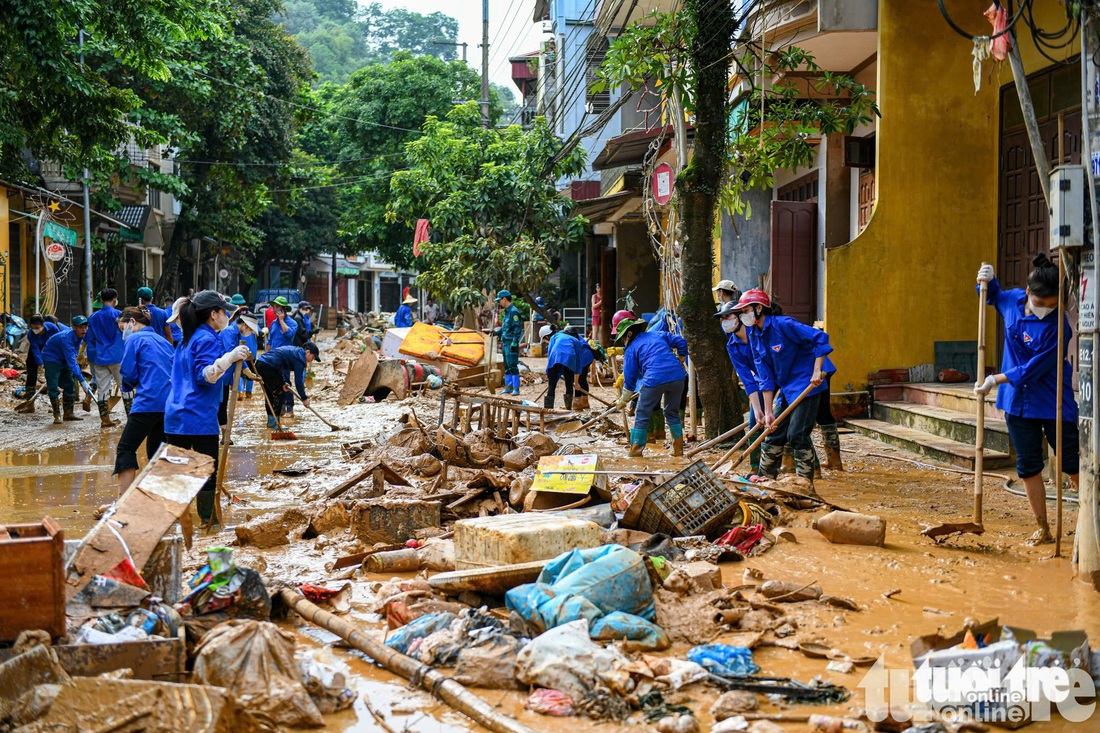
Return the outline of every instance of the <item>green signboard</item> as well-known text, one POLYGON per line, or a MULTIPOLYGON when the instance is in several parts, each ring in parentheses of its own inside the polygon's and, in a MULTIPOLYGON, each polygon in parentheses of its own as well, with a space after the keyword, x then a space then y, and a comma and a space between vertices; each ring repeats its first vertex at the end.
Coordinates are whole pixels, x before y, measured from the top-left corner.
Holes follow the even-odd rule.
POLYGON ((144 241, 144 231, 130 228, 128 227, 121 227, 120 229, 119 236, 122 241, 141 243, 144 241))
POLYGON ((53 221, 46 221, 43 233, 45 237, 64 244, 70 247, 75 247, 77 244, 78 236, 76 232, 53 221))
POLYGON ((344 266, 338 266, 336 271, 338 276, 358 276, 360 272, 359 268, 344 266))

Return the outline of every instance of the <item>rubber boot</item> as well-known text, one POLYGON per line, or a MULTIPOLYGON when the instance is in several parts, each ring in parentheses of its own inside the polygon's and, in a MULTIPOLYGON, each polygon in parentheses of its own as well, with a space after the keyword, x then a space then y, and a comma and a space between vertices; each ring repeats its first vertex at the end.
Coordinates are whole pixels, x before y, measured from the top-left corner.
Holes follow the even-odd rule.
POLYGON ((683 429, 682 425, 674 425, 670 426, 670 430, 673 436, 672 447, 672 457, 682 457, 684 452, 684 446, 683 429))
POLYGON ((761 450, 761 446, 758 446, 751 451, 749 456, 750 468, 753 474, 760 475, 761 450))
POLYGON ((277 428, 277 424, 276 420, 274 416, 268 413, 267 418, 267 422, 268 428, 274 430, 277 428))
POLYGON ((75 397, 63 397, 63 421, 81 421, 83 418, 76 416, 74 412, 75 402, 76 402, 75 397))
POLYGON ((811 485, 810 492, 816 495, 816 492, 813 488, 814 474, 814 452, 812 448, 807 449, 802 449, 793 451, 796 475, 808 481, 811 485))
POLYGON ((777 478, 780 465, 784 454, 783 447, 765 442, 762 445, 759 471, 759 475, 775 480, 777 478))
POLYGON ((104 428, 112 427, 118 424, 118 422, 111 419, 110 414, 110 409, 106 401, 98 401, 97 405, 101 422, 101 427, 104 428))
POLYGON ((543 405, 545 409, 553 409, 554 405, 555 397, 554 393, 548 392, 544 398, 544 405, 543 405))
POLYGON ((780 471, 783 473, 793 473, 795 470, 794 460, 792 450, 789 445, 784 446, 782 463, 780 471))
POLYGON ((214 510, 215 491, 203 489, 196 495, 196 507, 199 518, 204 523, 210 520, 213 514, 214 510))
POLYGON ((61 413, 61 406, 60 399, 55 397, 49 397, 53 415, 54 424, 61 424, 63 421, 61 413))
POLYGON ((822 469, 822 465, 816 452, 815 448, 811 447, 811 451, 813 455, 813 460, 814 476, 815 480, 823 478, 822 469))
POLYGON ((521 379, 520 375, 516 375, 511 375, 512 391, 513 396, 520 396, 521 379))
POLYGON ((630 435, 630 442, 629 457, 642 457, 648 437, 648 431, 642 430, 632 429, 630 435))
POLYGON ((832 470, 843 471, 843 467, 840 443, 840 438, 837 426, 834 424, 821 426, 821 430, 823 435, 826 459, 825 468, 832 470))
POLYGON ((572 395, 567 394, 564 398, 564 406, 566 410, 572 410, 573 403, 573 399, 572 395))
POLYGON ((123 396, 124 413, 129 416, 131 411, 133 402, 133 397, 123 396))

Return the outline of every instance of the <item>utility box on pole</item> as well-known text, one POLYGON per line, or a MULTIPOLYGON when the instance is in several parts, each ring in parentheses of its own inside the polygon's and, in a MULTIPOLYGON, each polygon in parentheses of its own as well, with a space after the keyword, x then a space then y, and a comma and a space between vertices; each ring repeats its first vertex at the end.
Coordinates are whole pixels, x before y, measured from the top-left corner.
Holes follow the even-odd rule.
POLYGON ((1080 248, 1086 244, 1085 227, 1085 209, 1088 200, 1087 171, 1084 166, 1076 165, 1059 166, 1050 172, 1050 224, 1051 250, 1057 250, 1063 248, 1080 248))

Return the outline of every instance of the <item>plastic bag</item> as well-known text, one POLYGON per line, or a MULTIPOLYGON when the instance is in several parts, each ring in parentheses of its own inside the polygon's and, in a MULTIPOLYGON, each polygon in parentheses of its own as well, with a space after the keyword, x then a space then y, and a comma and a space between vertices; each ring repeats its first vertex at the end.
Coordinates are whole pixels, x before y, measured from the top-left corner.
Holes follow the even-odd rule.
POLYGON ((303 684, 320 712, 327 715, 350 707, 357 697, 357 693, 347 685, 351 672, 347 664, 335 656, 330 647, 308 650, 299 661, 303 684))
MULTIPOLYGON (((556 558, 543 569, 536 583, 519 586, 506 593, 507 607, 520 616, 531 631, 536 633, 581 619, 587 620, 592 628, 602 616, 619 612, 650 622, 656 619, 652 588, 644 557, 620 545, 607 545, 596 549, 570 551, 556 558)), ((639 634, 625 637, 644 644, 653 638, 654 625, 620 623, 622 629, 639 634)))
POLYGON ((455 614, 448 612, 436 614, 431 614, 420 617, 388 636, 385 641, 386 645, 402 654, 409 654, 410 647, 414 641, 423 639, 440 630, 447 629, 456 618, 455 614))
POLYGON ((291 727, 323 727, 324 719, 300 680, 302 672, 294 660, 295 638, 269 622, 249 620, 232 620, 207 632, 198 648, 194 669, 194 680, 203 684, 225 688, 237 698, 245 709, 259 712, 280 725, 291 727))
POLYGON ((539 714, 558 717, 567 717, 575 715, 575 710, 572 698, 568 695, 557 690, 549 689, 539 689, 534 691, 524 703, 524 708, 539 714))
POLYGON ((687 657, 689 661, 697 663, 710 672, 722 676, 736 676, 751 675, 759 672, 759 667, 754 663, 752 651, 748 648, 719 644, 709 644, 695 647, 688 651, 687 657))
POLYGON ((667 635, 661 627, 637 616, 621 612, 614 612, 596 620, 591 626, 591 637, 597 640, 607 642, 628 639, 630 649, 651 651, 667 649, 671 644, 667 635))
POLYGON ((464 648, 458 654, 454 677, 460 683, 467 686, 488 689, 519 689, 515 671, 518 653, 522 646, 521 642, 514 637, 504 634, 498 634, 475 646, 464 648))
POLYGON ((516 665, 516 679, 524 684, 560 690, 576 700, 584 699, 585 695, 600 685, 600 672, 612 669, 615 665, 627 661, 623 654, 613 647, 603 648, 590 639, 587 619, 581 619, 551 629, 533 640, 518 653, 516 665))

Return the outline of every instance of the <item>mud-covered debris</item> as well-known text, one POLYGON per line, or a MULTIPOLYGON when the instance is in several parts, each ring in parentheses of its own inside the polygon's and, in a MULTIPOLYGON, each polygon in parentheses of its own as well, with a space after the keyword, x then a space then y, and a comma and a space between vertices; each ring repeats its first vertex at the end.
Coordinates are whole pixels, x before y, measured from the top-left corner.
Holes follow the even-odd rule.
POLYGON ((775 580, 766 582, 760 586, 759 591, 764 597, 776 602, 798 602, 808 600, 816 600, 822 597, 822 590, 818 584, 801 584, 775 580))
POLYGON ((703 593, 722 588, 721 571, 718 565, 702 561, 676 564, 673 569, 663 583, 664 588, 682 594, 703 593))
POLYGON ((535 451, 531 448, 526 446, 522 446, 505 453, 502 457, 502 462, 505 469, 518 472, 522 471, 532 464, 536 459, 535 451))
POLYGON ((309 523, 303 535, 303 539, 311 539, 323 535, 328 535, 338 531, 345 531, 349 525, 349 515, 346 507, 340 502, 334 502, 315 511, 309 519, 309 523))
POLYGON ((543 433, 535 432, 522 432, 514 436, 513 442, 519 447, 524 447, 531 448, 535 455, 536 460, 548 455, 554 454, 560 447, 558 443, 551 437, 543 433))
POLYGON ((718 721, 722 721, 740 714, 757 710, 759 705, 756 695, 748 691, 732 690, 724 693, 710 706, 710 714, 718 721))
POLYGON ((237 526, 235 530, 238 543, 243 546, 251 546, 262 549, 289 544, 289 535, 300 537, 309 523, 309 517, 300 508, 292 508, 279 512, 273 512, 237 526))
POLYGON ((414 457, 410 462, 410 466, 412 470, 417 476, 426 477, 433 477, 440 473, 443 464, 435 457, 428 453, 423 453, 414 457))
POLYGON ((351 513, 351 528, 353 533, 365 543, 402 543, 415 537, 416 530, 440 525, 440 503, 435 501, 420 501, 411 499, 380 498, 360 501, 353 505, 351 513))
POLYGON ((401 447, 410 449, 412 455, 417 455, 426 453, 432 449, 432 445, 427 434, 420 427, 409 427, 400 431, 387 440, 386 445, 390 447, 401 447))
POLYGON ((512 482, 509 489, 509 502, 511 506, 518 509, 523 507, 525 498, 530 490, 533 480, 531 477, 517 476, 512 482))

